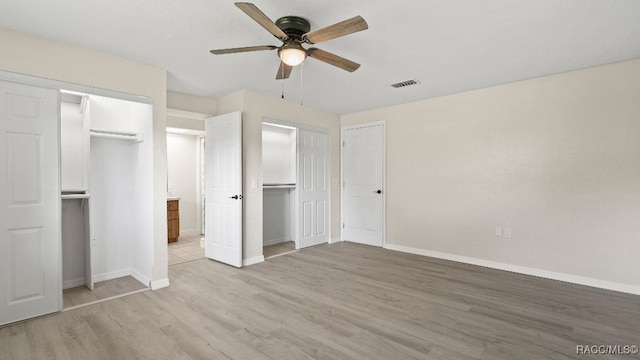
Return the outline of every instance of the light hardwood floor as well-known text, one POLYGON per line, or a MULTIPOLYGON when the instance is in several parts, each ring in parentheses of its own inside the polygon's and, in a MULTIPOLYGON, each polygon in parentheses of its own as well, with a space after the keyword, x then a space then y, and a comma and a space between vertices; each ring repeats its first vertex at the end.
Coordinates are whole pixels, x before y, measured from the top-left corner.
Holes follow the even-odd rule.
POLYGON ((263 255, 266 259, 295 251, 295 242, 291 241, 287 241, 289 242, 284 242, 276 244, 263 247, 263 255))
MULTIPOLYGON (((170 266, 171 287, 144 292, 0 329, 0 359, 358 359, 587 359, 575 353, 577 344, 640 344, 640 297, 596 289, 348 243, 337 243, 283 255, 260 264, 238 269, 204 259, 170 266)), ((598 360, 616 357, 597 356, 598 360)))
POLYGON ((146 289, 147 287, 131 276, 127 276, 120 278, 114 279, 96 283, 95 282, 93 291, 85 286, 67 289, 63 290, 63 295, 64 307, 65 309, 114 297, 146 289))

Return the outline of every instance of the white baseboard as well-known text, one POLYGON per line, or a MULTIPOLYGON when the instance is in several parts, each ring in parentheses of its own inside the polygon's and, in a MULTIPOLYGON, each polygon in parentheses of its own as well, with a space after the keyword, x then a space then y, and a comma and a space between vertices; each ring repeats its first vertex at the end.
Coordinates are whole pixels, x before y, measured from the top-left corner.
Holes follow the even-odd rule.
POLYGON ((263 246, 268 246, 278 244, 280 243, 292 241, 292 239, 290 238, 279 238, 275 239, 267 239, 263 240, 263 246))
POLYGON ((152 290, 157 290, 162 288, 167 287, 170 285, 169 280, 170 279, 167 278, 163 279, 155 281, 151 281, 150 285, 152 290))
POLYGON ((492 261, 446 253, 438 252, 415 248, 391 244, 387 244, 383 247, 386 249, 430 257, 495 269, 560 281, 593 287, 636 295, 640 295, 640 286, 626 284, 596 279, 574 275, 551 271, 492 261))
POLYGON ((330 238, 329 240, 329 244, 333 244, 344 241, 342 240, 341 239, 339 235, 338 237, 330 238))
POLYGON ((146 276, 140 273, 134 269, 121 269, 123 270, 114 271, 100 274, 96 274, 92 277, 94 282, 100 282, 114 279, 129 276, 131 276, 146 286, 149 286, 151 280, 146 276))
POLYGON ((259 256, 243 260, 243 266, 248 266, 260 263, 265 261, 264 256, 262 255, 259 256))
POLYGON ((63 289, 67 289, 77 287, 86 285, 86 282, 84 277, 82 278, 66 280, 63 281, 63 289))
POLYGON ((93 281, 96 282, 100 282, 114 279, 128 276, 132 275, 131 273, 131 269, 123 269, 121 270, 120 270, 93 275, 93 281))
POLYGON ((142 274, 136 270, 134 269, 132 269, 130 275, 143 284, 147 285, 145 286, 150 286, 151 281, 150 278, 142 274))

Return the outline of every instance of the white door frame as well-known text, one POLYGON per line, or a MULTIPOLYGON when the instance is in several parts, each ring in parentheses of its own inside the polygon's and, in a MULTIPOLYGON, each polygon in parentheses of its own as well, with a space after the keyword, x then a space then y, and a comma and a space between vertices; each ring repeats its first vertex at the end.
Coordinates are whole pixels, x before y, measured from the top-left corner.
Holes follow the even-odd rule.
POLYGON ((382 121, 373 122, 341 127, 340 152, 340 214, 341 218, 340 235, 340 240, 345 242, 344 235, 344 211, 346 199, 345 200, 343 188, 345 184, 344 173, 344 157, 343 146, 344 132, 350 130, 381 125, 383 134, 382 139, 382 190, 382 217, 383 221, 382 228, 382 247, 386 249, 386 227, 387 223, 386 214, 386 197, 387 193, 386 176, 386 121, 382 120, 382 121))

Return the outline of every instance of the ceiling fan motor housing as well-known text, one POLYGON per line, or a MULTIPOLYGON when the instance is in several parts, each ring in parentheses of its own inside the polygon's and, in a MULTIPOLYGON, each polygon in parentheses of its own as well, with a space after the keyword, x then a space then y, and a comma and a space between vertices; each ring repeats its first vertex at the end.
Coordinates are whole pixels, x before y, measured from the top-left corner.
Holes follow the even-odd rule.
POLYGON ((310 23, 306 19, 296 16, 286 16, 280 18, 276 20, 275 24, 285 33, 292 38, 301 39, 302 35, 308 33, 310 30, 310 23))

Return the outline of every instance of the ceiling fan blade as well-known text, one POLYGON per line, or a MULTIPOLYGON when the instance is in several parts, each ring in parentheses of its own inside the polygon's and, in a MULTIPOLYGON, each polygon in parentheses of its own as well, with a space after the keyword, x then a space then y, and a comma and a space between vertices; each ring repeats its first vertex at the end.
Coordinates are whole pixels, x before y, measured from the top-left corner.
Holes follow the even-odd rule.
POLYGON ((357 16, 350 19, 316 30, 307 33, 303 35, 303 39, 308 43, 314 44, 360 31, 368 29, 368 25, 364 19, 360 16, 357 16))
POLYGON ((269 45, 265 45, 263 46, 256 46, 246 47, 234 48, 222 49, 210 50, 211 54, 217 55, 237 53, 256 51, 269 50, 274 50, 278 48, 277 46, 269 45))
POLYGON ((235 5, 255 21, 276 37, 282 40, 288 39, 288 36, 268 17, 258 8, 254 4, 250 3, 240 2, 236 2, 235 5))
POLYGON ((290 75, 293 67, 288 65, 283 62, 281 62, 276 75, 276 80, 279 80, 288 79, 290 75))
POLYGON ((361 65, 350 60, 346 59, 334 54, 320 49, 315 48, 311 48, 306 51, 308 56, 321 61, 340 68, 350 72, 357 70, 361 65))

